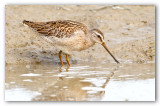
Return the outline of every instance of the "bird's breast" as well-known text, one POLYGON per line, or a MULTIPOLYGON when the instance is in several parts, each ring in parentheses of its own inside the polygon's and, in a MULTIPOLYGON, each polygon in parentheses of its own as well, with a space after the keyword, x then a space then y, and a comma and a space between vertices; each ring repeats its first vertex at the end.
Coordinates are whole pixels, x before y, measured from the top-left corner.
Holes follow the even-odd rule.
POLYGON ((58 38, 54 36, 44 37, 46 41, 52 44, 59 49, 63 51, 69 52, 72 51, 81 51, 87 49, 92 46, 94 45, 94 44, 86 34, 82 31, 76 31, 72 36, 68 37, 58 38))

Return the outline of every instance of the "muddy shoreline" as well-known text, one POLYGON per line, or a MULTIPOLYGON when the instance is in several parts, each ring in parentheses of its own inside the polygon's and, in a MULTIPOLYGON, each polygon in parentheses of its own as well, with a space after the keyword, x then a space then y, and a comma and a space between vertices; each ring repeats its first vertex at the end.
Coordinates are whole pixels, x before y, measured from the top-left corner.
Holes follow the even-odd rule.
MULTIPOLYGON (((5 10, 5 63, 8 64, 45 63, 55 63, 59 62, 57 53, 59 52, 53 45, 49 45, 38 37, 37 38, 37 33, 22 24, 22 20, 39 21, 67 20, 72 20, 81 22, 86 25, 87 25, 89 29, 96 28, 100 29, 104 34, 106 43, 111 51, 120 62, 125 63, 129 62, 138 63, 155 62, 155 6, 151 5, 137 6, 139 5, 77 5, 6 5, 5 10)), ((109 63, 114 61, 101 45, 96 45, 86 50, 79 52, 74 52, 70 53, 71 63, 83 62, 104 62, 109 63)))

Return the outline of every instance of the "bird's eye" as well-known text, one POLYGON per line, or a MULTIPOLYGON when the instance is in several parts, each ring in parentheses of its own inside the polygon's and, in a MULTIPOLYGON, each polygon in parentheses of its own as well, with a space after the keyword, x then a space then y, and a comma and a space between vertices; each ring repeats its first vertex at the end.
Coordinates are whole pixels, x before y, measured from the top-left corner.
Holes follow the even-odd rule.
POLYGON ((98 38, 101 38, 100 35, 97 35, 98 38))

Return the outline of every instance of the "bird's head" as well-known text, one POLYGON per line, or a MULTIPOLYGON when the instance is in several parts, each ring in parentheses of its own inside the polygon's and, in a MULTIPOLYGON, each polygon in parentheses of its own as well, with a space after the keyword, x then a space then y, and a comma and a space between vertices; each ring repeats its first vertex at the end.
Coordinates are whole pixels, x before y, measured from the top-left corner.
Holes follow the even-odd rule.
POLYGON ((104 40, 104 36, 102 32, 98 29, 92 29, 91 31, 90 29, 91 37, 92 41, 95 43, 101 44, 113 58, 114 59, 116 63, 120 63, 119 62, 112 54, 109 50, 104 40))
POLYGON ((91 38, 94 43, 102 44, 104 41, 104 36, 102 32, 98 29, 93 29, 89 32, 91 32, 91 38))

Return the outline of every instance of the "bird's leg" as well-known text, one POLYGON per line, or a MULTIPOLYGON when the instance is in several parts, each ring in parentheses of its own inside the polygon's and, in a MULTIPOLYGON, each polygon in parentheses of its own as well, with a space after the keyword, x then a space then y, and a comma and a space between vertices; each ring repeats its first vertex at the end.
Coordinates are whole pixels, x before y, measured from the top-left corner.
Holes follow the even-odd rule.
POLYGON ((66 60, 69 66, 70 66, 69 57, 68 59, 68 54, 66 54, 66 60))
POLYGON ((62 51, 59 52, 59 57, 61 64, 62 67, 63 65, 63 63, 61 55, 62 51))

